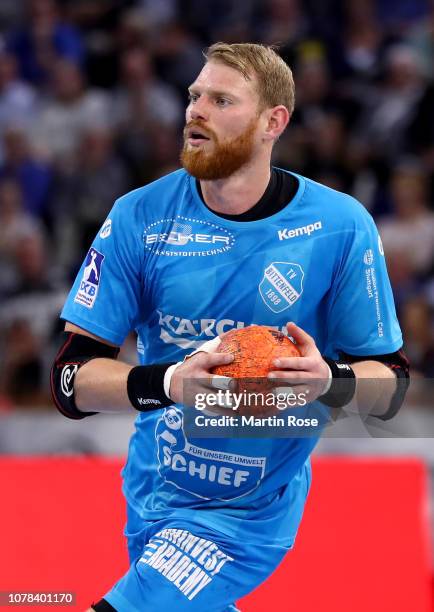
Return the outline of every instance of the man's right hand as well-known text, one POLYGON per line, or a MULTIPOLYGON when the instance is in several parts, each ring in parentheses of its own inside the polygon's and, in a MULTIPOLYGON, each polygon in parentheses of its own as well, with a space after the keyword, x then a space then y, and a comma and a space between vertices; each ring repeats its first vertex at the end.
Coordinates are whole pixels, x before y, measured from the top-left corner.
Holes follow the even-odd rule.
POLYGON ((175 403, 179 403, 190 406, 194 405, 194 396, 198 393, 208 393, 216 388, 215 382, 213 385, 213 379, 218 377, 212 374, 211 369, 216 366, 228 364, 232 362, 234 358, 232 354, 226 353, 219 353, 218 348, 220 344, 220 338, 216 338, 205 343, 196 351, 186 357, 183 362, 176 366, 172 374, 170 385, 170 397, 175 403))

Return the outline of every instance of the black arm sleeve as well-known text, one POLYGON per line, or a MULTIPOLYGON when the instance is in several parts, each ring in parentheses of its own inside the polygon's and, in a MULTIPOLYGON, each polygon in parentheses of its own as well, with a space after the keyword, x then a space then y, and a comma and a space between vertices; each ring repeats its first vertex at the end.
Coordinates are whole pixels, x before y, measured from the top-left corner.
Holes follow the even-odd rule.
POLYGON ((51 369, 50 382, 53 400, 58 410, 66 417, 78 420, 98 413, 95 412, 82 412, 76 407, 74 396, 74 381, 79 368, 89 361, 95 358, 105 358, 116 359, 119 353, 119 348, 110 346, 104 343, 84 335, 71 332, 62 332, 63 342, 56 356, 51 369))
POLYGON ((384 421, 393 418, 398 412, 402 405, 410 383, 410 363, 402 347, 394 353, 366 356, 357 356, 344 353, 340 353, 340 358, 350 363, 354 363, 368 360, 377 361, 384 364, 392 370, 396 376, 396 390, 392 398, 388 409, 385 413, 372 415, 384 421))

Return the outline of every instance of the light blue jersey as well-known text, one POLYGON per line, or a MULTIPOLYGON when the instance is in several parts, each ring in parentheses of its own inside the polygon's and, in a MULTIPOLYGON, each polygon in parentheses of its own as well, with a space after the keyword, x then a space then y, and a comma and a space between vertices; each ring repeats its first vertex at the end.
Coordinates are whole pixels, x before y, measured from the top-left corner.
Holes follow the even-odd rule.
MULTIPOLYGON (((119 198, 89 251, 63 310, 63 318, 119 346, 132 329, 138 332, 138 351, 141 363, 177 361, 203 343, 228 330, 258 323, 282 329, 291 320, 312 335, 321 353, 336 358, 340 351, 363 356, 391 353, 401 348, 402 339, 396 316, 381 241, 371 216, 355 199, 297 175, 300 188, 289 205, 271 217, 249 223, 223 219, 206 208, 197 191, 195 180, 182 169, 119 198)), ((310 482, 309 456, 316 443, 317 436, 279 439, 190 439, 184 434, 182 406, 138 414, 124 473, 124 493, 134 513, 149 525, 176 518, 231 539, 255 540, 256 544, 292 547, 310 482)))

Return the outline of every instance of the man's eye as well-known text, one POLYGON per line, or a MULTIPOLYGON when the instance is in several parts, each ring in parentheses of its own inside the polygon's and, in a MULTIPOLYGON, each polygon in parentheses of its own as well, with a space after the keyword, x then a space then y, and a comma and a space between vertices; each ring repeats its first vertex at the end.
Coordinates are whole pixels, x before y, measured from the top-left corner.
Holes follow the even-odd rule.
POLYGON ((229 100, 222 98, 217 98, 216 100, 216 104, 219 106, 223 106, 223 107, 228 105, 229 104, 229 100))
POLYGON ((196 102, 198 98, 198 95, 196 94, 192 94, 190 93, 188 97, 189 97, 189 101, 192 103, 196 102))

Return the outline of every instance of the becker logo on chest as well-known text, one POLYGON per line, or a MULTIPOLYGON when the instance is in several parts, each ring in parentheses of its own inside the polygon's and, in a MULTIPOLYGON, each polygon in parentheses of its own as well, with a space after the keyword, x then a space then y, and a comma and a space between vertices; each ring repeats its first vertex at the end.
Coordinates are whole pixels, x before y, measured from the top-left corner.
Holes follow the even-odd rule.
POLYGON ((154 255, 191 257, 217 255, 224 253, 231 249, 235 241, 234 235, 229 230, 216 224, 200 219, 178 216, 174 218, 162 219, 153 223, 146 227, 143 237, 145 248, 154 255))

